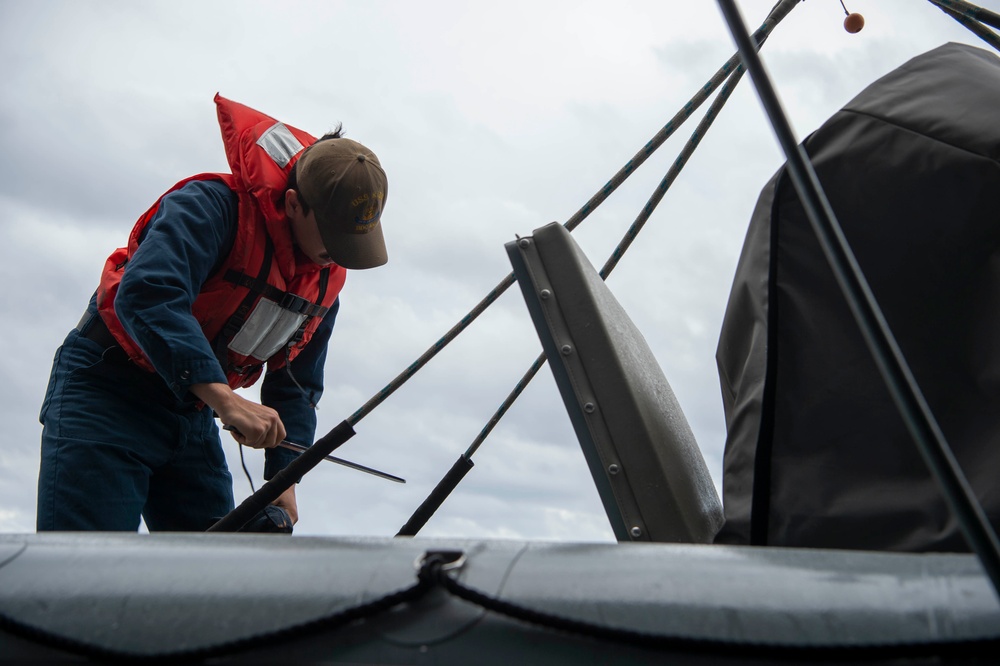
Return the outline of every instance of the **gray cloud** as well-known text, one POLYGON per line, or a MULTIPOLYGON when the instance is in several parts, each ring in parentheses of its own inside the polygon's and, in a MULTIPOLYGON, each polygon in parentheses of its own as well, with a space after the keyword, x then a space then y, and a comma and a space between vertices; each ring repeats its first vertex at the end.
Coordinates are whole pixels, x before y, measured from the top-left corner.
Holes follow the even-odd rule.
MULTIPOLYGON (((0 274, 9 287, 0 298, 3 384, 1 414, 8 429, 0 461, 0 531, 33 530, 39 427, 36 418, 54 350, 85 307, 107 253, 124 241, 135 218, 175 181, 197 172, 226 169, 211 99, 215 91, 318 134, 342 120, 349 136, 372 146, 388 170, 391 184, 386 221, 391 263, 383 269, 350 275, 327 367, 328 388, 319 412, 320 432, 333 428, 418 357, 510 271, 502 244, 550 221, 571 217, 665 123, 734 51, 713 3, 508 3, 502 6, 454 2, 287 3, 38 1, 30 3, 0 2, 0 73, 6 82, 0 112, 0 274)), ((757 193, 782 161, 749 83, 745 81, 609 282, 642 331, 671 381, 718 484, 725 431, 713 354, 734 268, 757 193)), ((515 287, 462 336, 362 422, 339 455, 407 477, 405 487, 325 464, 299 487, 302 534, 393 534, 464 450, 541 349, 515 287)), ((425 530, 427 535, 609 540, 612 535, 548 369, 544 369, 476 455, 476 467, 425 530)), ((854 0, 869 22, 862 34, 845 35, 839 3, 800 3, 763 51, 798 131, 805 135, 871 81, 914 55, 948 40, 977 41, 928 3, 854 0)), ((694 119, 576 231, 580 243, 599 267, 641 208, 698 121, 694 119)), ((238 498, 249 492, 234 444, 226 443, 238 498)), ((752 23, 767 14, 773 0, 748 0, 739 4, 752 23)), ((260 479, 261 454, 247 452, 251 471, 260 479)))

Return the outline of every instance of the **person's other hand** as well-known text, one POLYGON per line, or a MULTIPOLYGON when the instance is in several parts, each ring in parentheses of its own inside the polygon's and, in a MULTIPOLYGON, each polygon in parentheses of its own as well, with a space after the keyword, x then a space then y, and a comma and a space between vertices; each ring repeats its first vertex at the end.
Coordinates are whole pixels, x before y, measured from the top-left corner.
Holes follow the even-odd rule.
POLYGON ((297 505, 295 490, 295 485, 293 484, 276 499, 273 504, 285 510, 288 514, 293 524, 297 523, 298 518, 297 505))

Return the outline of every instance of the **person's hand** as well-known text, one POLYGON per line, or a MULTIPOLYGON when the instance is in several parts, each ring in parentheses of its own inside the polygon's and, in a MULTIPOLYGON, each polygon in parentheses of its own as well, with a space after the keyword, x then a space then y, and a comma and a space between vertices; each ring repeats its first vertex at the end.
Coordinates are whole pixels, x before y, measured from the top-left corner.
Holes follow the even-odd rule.
POLYGON ((297 523, 298 517, 296 496, 295 493, 295 484, 293 484, 276 499, 273 504, 285 510, 288 514, 293 524, 297 523))
POLYGON ((226 384, 207 383, 191 385, 190 390, 218 414, 222 423, 233 428, 233 436, 240 444, 259 449, 274 447, 286 437, 286 430, 276 411, 268 407, 243 398, 235 393, 226 384))

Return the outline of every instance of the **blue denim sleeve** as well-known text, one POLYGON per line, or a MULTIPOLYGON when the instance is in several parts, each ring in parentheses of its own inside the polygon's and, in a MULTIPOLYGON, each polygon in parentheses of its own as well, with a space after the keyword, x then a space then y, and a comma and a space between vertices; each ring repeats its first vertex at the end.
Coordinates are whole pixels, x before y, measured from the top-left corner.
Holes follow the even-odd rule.
POLYGON ((236 232, 238 199, 230 189, 219 181, 193 181, 164 197, 137 250, 125 268, 115 304, 115 310, 125 330, 145 353, 156 370, 178 397, 183 398, 192 384, 211 382, 226 383, 226 377, 192 312, 192 305, 203 284, 230 251, 236 232))
MULTIPOLYGON (((266 374, 261 387, 261 402, 277 411, 286 429, 286 438, 290 441, 307 445, 313 444, 317 422, 315 408, 322 396, 324 385, 324 369, 329 341, 339 308, 339 298, 327 313, 307 345, 290 364, 266 374)), ((280 447, 265 450, 264 479, 269 480, 297 457, 297 453, 280 447)))

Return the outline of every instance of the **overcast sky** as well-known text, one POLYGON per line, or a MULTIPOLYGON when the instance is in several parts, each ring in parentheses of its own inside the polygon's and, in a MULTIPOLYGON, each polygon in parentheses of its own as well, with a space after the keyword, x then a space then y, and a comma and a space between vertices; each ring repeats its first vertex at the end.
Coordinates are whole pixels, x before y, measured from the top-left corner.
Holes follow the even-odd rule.
MULTIPOLYGON (((326 369, 327 392, 320 406, 318 436, 350 415, 436 341, 511 270, 502 244, 549 222, 568 219, 673 116, 735 50, 715 2, 668 0, 625 2, 358 2, 0 0, 0 274, 6 287, 0 294, 0 406, 4 431, 0 446, 0 532, 33 532, 40 426, 36 420, 54 353, 83 311, 108 254, 124 242, 136 218, 166 189, 189 174, 227 170, 212 100, 216 92, 318 135, 342 122, 348 135, 375 150, 388 174, 391 190, 383 220, 391 259, 387 267, 349 275, 326 369)), ((608 283, 645 335, 682 405, 718 487, 725 432, 714 354, 735 266, 757 194, 783 160, 747 79, 608 283)), ((357 434, 337 454, 406 477, 403 486, 324 463, 299 485, 300 535, 393 535, 458 458, 541 349, 516 287, 393 396, 356 426, 357 434)), ((421 535, 605 541, 613 536, 547 367, 476 454, 475 467, 421 535)), ((947 40, 986 46, 930 3, 917 0, 850 0, 846 5, 868 19, 861 34, 846 34, 840 0, 811 0, 797 6, 764 46, 764 57, 800 139, 879 76, 947 40)), ((697 123, 698 114, 574 234, 598 267, 637 214, 697 123)), ((234 445, 225 437, 238 502, 250 492, 234 445)), ((749 24, 759 25, 774 1, 744 0, 739 4, 749 24)), ((263 456, 249 451, 248 462, 259 487, 263 456)), ((1000 0, 979 3, 1000 12, 1000 0)))

